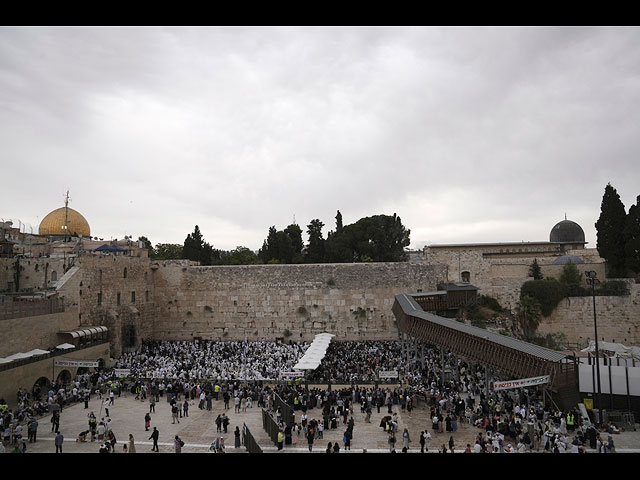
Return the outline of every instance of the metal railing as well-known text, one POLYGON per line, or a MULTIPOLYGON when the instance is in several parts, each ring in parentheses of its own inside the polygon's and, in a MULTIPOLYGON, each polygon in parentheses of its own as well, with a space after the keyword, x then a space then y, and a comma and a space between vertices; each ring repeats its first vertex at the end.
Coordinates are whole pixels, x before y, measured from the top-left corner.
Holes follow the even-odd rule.
POLYGON ((243 422, 243 429, 244 445, 248 453, 263 453, 263 450, 257 442, 247 426, 243 422))
POLYGON ((263 427, 275 445, 278 441, 278 434, 280 429, 276 421, 270 413, 266 409, 262 409, 263 427))

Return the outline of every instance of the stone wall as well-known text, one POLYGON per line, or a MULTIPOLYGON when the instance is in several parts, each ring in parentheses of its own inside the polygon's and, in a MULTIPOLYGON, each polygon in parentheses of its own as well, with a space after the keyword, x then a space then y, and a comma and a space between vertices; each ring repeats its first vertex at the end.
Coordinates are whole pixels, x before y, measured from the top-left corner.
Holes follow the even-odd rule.
POLYGON ((107 255, 85 255, 77 259, 74 265, 58 283, 58 294, 63 296, 68 307, 78 309, 79 326, 105 325, 109 330, 109 337, 114 355, 118 357, 123 348, 139 346, 142 338, 153 338, 155 312, 153 275, 148 258, 107 255), (134 340, 132 344, 128 343, 126 332, 132 329, 134 333, 134 340))
MULTIPOLYGON (((97 361, 102 360, 105 364, 109 365, 109 345, 105 343, 89 347, 76 351, 68 351, 61 355, 44 359, 39 361, 29 362, 14 368, 3 368, 0 372, 0 398, 4 398, 8 403, 10 408, 15 408, 17 401, 16 395, 19 388, 31 392, 34 386, 39 379, 45 378, 49 380, 56 380, 60 374, 67 370, 69 373, 69 378, 75 378, 78 368, 64 367, 58 367, 53 364, 56 359, 75 360, 84 360, 97 361)), ((90 367, 89 371, 95 370, 90 367)))
MULTIPOLYGON (((640 345, 640 284, 630 283, 630 296, 596 296, 596 315, 599 341, 604 341, 624 344, 628 346, 640 345)), ((538 328, 538 333, 542 334, 553 333, 564 333, 568 342, 587 346, 589 341, 594 339, 593 297, 572 297, 563 300, 548 318, 544 318, 538 328)))
POLYGON ((249 341, 282 339, 286 341, 311 341, 317 333, 327 332, 335 334, 337 339, 366 340, 397 339, 398 334, 391 308, 396 294, 410 292, 435 290, 437 284, 446 279, 444 269, 419 263, 385 263, 227 266, 191 267, 160 263, 154 274, 157 304, 157 314, 154 329, 154 338, 189 340, 196 338, 219 340, 241 340, 246 336, 249 341))
POLYGON ((19 352, 26 352, 37 348, 46 350, 65 341, 56 335, 60 332, 76 329, 78 325, 78 314, 76 308, 59 313, 12 319, 0 320, 0 327, 2 331, 0 338, 0 357, 6 357, 19 352))

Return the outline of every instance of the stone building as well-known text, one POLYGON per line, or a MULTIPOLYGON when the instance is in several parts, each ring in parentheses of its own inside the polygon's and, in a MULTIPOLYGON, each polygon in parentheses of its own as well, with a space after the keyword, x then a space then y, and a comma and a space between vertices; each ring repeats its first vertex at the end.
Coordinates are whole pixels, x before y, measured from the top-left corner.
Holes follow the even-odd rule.
POLYGON ((566 219, 558 223, 550 230, 549 241, 458 244, 436 244, 424 246, 423 261, 431 265, 441 265, 445 267, 448 281, 470 283, 479 288, 479 294, 496 298, 503 307, 514 309, 519 298, 520 288, 524 282, 531 279, 529 271, 533 261, 537 260, 545 277, 557 277, 561 274, 563 265, 569 261, 577 265, 579 271, 594 270, 602 280, 605 276, 605 264, 595 248, 586 248, 584 230, 576 223, 566 219))

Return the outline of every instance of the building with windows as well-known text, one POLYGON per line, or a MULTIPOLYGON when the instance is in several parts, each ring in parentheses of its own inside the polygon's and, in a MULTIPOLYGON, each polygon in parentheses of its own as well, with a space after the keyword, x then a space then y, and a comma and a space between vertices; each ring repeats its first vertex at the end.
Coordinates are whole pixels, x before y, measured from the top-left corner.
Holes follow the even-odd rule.
POLYGON ((450 282, 469 283, 479 288, 479 294, 492 296, 498 300, 502 306, 514 309, 518 299, 521 285, 526 281, 531 279, 529 271, 534 259, 539 264, 545 277, 558 277, 567 262, 575 263, 580 271, 593 270, 597 272, 599 278, 605 278, 604 261, 595 248, 586 248, 585 234, 579 224, 565 218, 552 227, 548 241, 451 244, 433 244, 424 247, 422 260, 429 264, 446 266, 447 275, 450 282))

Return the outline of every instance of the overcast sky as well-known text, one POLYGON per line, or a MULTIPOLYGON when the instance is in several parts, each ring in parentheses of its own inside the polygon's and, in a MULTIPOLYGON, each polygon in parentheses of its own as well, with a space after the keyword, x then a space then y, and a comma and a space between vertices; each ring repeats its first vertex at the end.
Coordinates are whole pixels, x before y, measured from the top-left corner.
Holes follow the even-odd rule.
POLYGON ((397 213, 411 233, 412 249, 431 243, 548 241, 551 227, 566 216, 583 227, 589 247, 596 247, 595 227, 605 186, 609 182, 617 189, 627 210, 640 194, 640 30, 636 28, 274 28, 37 28, 0 28, 0 217, 22 222, 36 234, 39 222, 53 209, 63 206, 65 190, 70 190, 70 206, 85 215, 93 234, 106 239, 145 235, 154 243, 182 243, 197 223, 208 243, 226 250, 242 245, 257 251, 272 225, 281 230, 295 220, 305 232, 312 218, 324 221, 324 236, 335 227, 336 210, 341 210, 345 226, 365 216, 397 213))

